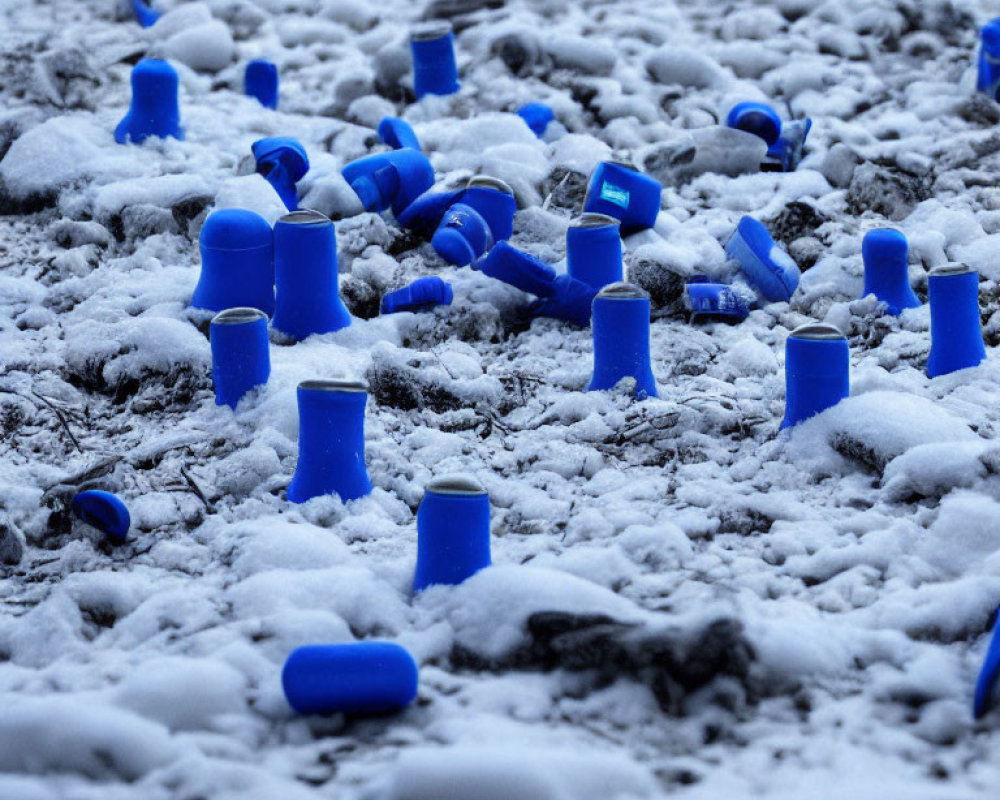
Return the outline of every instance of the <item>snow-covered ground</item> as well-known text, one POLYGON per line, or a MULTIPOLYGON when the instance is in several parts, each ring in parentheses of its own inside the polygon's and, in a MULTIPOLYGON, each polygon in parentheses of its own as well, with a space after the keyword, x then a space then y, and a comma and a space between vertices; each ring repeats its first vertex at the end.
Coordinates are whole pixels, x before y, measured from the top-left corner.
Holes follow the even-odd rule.
POLYGON ((0 1, 0 557, 0 596, 0 798, 38 798, 363 798, 367 800, 612 800, 616 798, 991 798, 1000 790, 1000 711, 972 722, 971 693, 1000 591, 1000 187, 1000 105, 972 93, 978 29, 997 9, 985 0, 663 1, 467 0, 218 0, 181 4, 146 32, 108 0, 0 1), (591 371, 590 333, 553 320, 524 320, 525 295, 469 269, 449 269, 427 244, 361 207, 338 173, 342 164, 380 148, 373 127, 389 113, 411 121, 443 187, 482 171, 508 181, 520 201, 513 244, 558 264, 568 221, 581 208, 586 173, 602 158, 633 160, 666 185, 657 227, 626 240, 627 273, 653 295, 652 352, 660 399, 583 391, 591 371), (283 206, 252 166, 250 143, 271 134, 298 137, 313 165, 300 187, 302 203, 337 219, 343 296, 357 317, 348 329, 297 344, 272 343, 272 380, 233 412, 213 402, 206 314, 186 307, 199 273, 198 229, 212 207, 247 206, 274 220, 283 206), (978 269, 988 360, 979 368, 928 380, 928 307, 889 318, 861 294, 863 232, 889 220, 910 237, 912 282, 923 300, 930 267, 961 261, 978 269), (419 700, 402 714, 360 719, 295 717, 282 696, 279 671, 290 650, 304 643, 388 639, 408 647, 420 663, 419 700), (283 498, 297 459, 296 384, 305 378, 367 377, 367 460, 374 493, 347 505, 329 496, 295 507, 283 498), (412 598, 416 507, 432 475, 472 472, 491 493, 494 565, 459 587, 436 587, 412 598), (806 271, 791 302, 764 306, 739 325, 689 325, 678 295, 689 274, 735 279, 722 246, 743 213, 757 215, 806 271), (852 398, 782 437, 784 338, 808 320, 837 324, 851 340, 852 398), (786 115, 813 117, 808 155, 796 173, 743 174, 748 156, 710 129, 735 101, 770 100, 786 115), (129 69, 143 54, 168 56, 180 72, 184 140, 117 146, 111 133, 129 104, 129 69), (463 88, 457 96, 412 102, 407 29, 427 16, 453 19, 463 88), (113 547, 68 513, 67 501, 79 485, 106 487, 127 500, 134 524, 129 544, 113 547), (455 304, 423 315, 374 316, 380 294, 427 273, 453 282, 455 304), (272 113, 241 94, 243 65, 262 56, 281 68, 281 110, 272 113), (549 103, 559 119, 540 142, 512 111, 529 100, 549 103))

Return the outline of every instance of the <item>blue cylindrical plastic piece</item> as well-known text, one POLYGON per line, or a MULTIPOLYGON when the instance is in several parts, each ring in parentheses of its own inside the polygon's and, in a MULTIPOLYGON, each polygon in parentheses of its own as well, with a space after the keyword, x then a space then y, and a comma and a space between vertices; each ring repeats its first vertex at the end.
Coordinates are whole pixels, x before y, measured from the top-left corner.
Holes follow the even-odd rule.
POLYGON ((143 59, 136 64, 131 73, 132 98, 129 111, 115 129, 114 138, 117 143, 124 144, 129 141, 139 143, 152 136, 164 138, 169 137, 184 139, 184 134, 180 122, 178 91, 179 80, 176 70, 166 61, 154 59, 143 59))
POLYGON ((388 152, 367 156, 347 164, 342 170, 342 175, 355 191, 367 211, 382 212, 391 206, 394 214, 398 217, 416 198, 428 190, 434 183, 434 171, 427 157, 417 150, 407 147, 388 152))
POLYGON ((351 318, 339 295, 338 268, 335 228, 332 222, 319 212, 304 210, 291 213, 279 218, 274 229, 275 310, 272 322, 276 329, 295 339, 301 340, 312 334, 323 334, 350 326, 351 318))
POLYGON ((277 192, 288 209, 292 211, 298 208, 298 198, 296 184, 309 171, 309 161, 305 150, 301 143, 291 137, 269 137, 255 141, 252 145, 252 150, 256 163, 256 171, 265 177, 277 192))
POLYGON ((598 289, 612 283, 620 282, 623 276, 622 245, 619 220, 606 215, 595 213, 584 213, 572 222, 567 231, 567 274, 598 289))
POLYGON ((212 371, 217 405, 227 405, 235 409, 240 399, 252 389, 267 382, 270 374, 270 364, 267 315, 255 308, 244 307, 227 309, 214 316, 210 326, 210 339, 213 362, 212 371))
POLYGON ((788 254, 775 243, 763 223, 749 216, 743 216, 724 250, 728 257, 737 261, 747 279, 762 297, 770 302, 787 301, 797 288, 801 274, 798 267, 788 254))
POLYGON ((388 293, 382 298, 381 307, 381 314, 388 314, 400 312, 415 311, 441 305, 450 305, 453 300, 453 290, 450 284, 437 276, 427 276, 415 280, 405 287, 388 293))
POLYGON ((822 324, 808 324, 793 330, 786 341, 785 371, 786 375, 786 409, 781 429, 791 427, 835 405, 849 395, 849 348, 845 337, 833 326, 822 324))
POLYGON ((650 301, 645 291, 631 284, 619 282, 605 287, 594 298, 592 309, 592 326, 594 361, 593 375, 587 391, 612 389, 624 377, 632 377, 636 379, 635 396, 641 398, 658 396, 650 360, 650 301))
POLYGON ((450 264, 457 266, 464 266, 470 264, 489 250, 494 244, 490 227, 484 218, 474 209, 463 203, 455 203, 445 215, 430 241, 437 253, 450 264))
POLYGON ((584 205, 584 211, 601 213, 620 220, 622 235, 653 227, 660 209, 662 187, 659 182, 627 165, 611 162, 600 162, 591 175, 584 205))
POLYGON ((686 286, 690 308, 692 313, 692 321, 701 317, 708 317, 717 318, 727 321, 741 321, 749 315, 748 303, 735 291, 730 286, 704 281, 690 283, 686 286))
POLYGON ((539 259, 514 247, 504 240, 498 243, 491 249, 486 257, 478 262, 474 266, 488 276, 509 284, 521 290, 540 297, 551 297, 555 292, 555 282, 557 275, 552 267, 539 259))
POLYGON ((778 142, 781 131, 782 123, 780 117, 774 109, 764 103, 756 102, 743 102, 734 106, 730 111, 727 117, 726 123, 728 127, 735 128, 755 135, 764 140, 769 148, 778 142))
POLYGON ((131 0, 131 6, 137 22, 143 28, 150 28, 160 18, 161 13, 155 10, 147 3, 143 0, 131 0))
POLYGON ((981 326, 979 299, 979 277, 977 272, 965 266, 948 266, 932 270, 928 279, 928 285, 931 321, 931 345, 927 365, 927 375, 932 378, 977 365, 986 358, 981 326))
POLYGON ((244 75, 244 86, 245 94, 255 98, 264 106, 271 109, 278 109, 279 79, 277 66, 272 62, 265 60, 253 60, 247 63, 244 75))
POLYGON ((431 585, 457 585, 491 564, 490 539, 490 504, 488 494, 478 481, 468 476, 445 476, 433 480, 428 484, 417 514, 417 560, 413 589, 416 594, 431 585))
POLYGON ((221 209, 210 214, 203 225, 199 239, 201 258, 201 273, 190 303, 192 307, 218 312, 228 308, 241 307, 257 308, 270 316, 274 311, 273 230, 264 217, 245 209, 221 209))
POLYGON ((502 180, 481 174, 469 180, 466 190, 461 199, 462 203, 476 210, 488 224, 494 241, 502 241, 510 238, 513 233, 513 222, 516 210, 516 203, 512 189, 502 180))
POLYGON ((978 61, 977 90, 985 93, 994 99, 998 99, 998 89, 1000 89, 1000 18, 989 21, 981 30, 981 43, 978 61))
POLYGON ((282 671, 283 690, 290 706, 299 714, 375 714, 403 709, 415 699, 418 686, 418 668, 411 654, 399 645, 386 642, 359 642, 353 643, 302 646, 296 649, 288 656, 282 671))
POLYGON ((985 715, 991 707, 1000 702, 1000 607, 994 612, 992 621, 993 635, 976 684, 973 711, 975 719, 979 719, 985 715))
POLYGON ((300 383, 297 390, 299 417, 299 453, 295 473, 287 491, 287 499, 298 504, 320 495, 336 494, 345 502, 369 494, 372 489, 365 463, 364 438, 364 416, 367 399, 367 385, 354 381, 313 380, 300 383))
POLYGON ((130 525, 130 515, 124 503, 115 495, 103 490, 86 490, 76 494, 71 505, 73 513, 84 522, 96 528, 118 543, 125 542, 130 525))
POLYGON ((436 21, 420 26, 412 31, 410 42, 414 73, 414 91, 418 100, 428 94, 447 95, 457 92, 459 88, 458 74, 454 48, 454 37, 451 24, 445 21, 436 21))
POLYGON ((396 117, 385 117, 379 123, 377 132, 382 141, 395 149, 408 148, 422 150, 419 141, 412 127, 408 122, 396 117))
POLYGON ((525 122, 532 131, 538 138, 542 138, 549 123, 553 121, 555 117, 553 110, 545 104, 536 102, 527 104, 523 106, 516 112, 525 122))
POLYGON ((907 239, 903 233, 894 229, 884 228, 869 231, 863 238, 862 247, 862 254, 864 265, 864 284, 863 297, 873 293, 878 300, 886 304, 889 314, 897 315, 905 309, 922 305, 909 284, 907 260, 908 248, 907 239))

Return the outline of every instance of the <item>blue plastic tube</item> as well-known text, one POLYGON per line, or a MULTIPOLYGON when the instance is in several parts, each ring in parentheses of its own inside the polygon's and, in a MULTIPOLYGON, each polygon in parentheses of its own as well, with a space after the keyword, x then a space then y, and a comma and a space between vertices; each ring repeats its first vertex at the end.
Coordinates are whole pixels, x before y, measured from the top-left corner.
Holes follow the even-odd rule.
POLYGON ((244 90, 246 95, 256 98, 264 107, 277 110, 279 93, 279 78, 277 66, 272 62, 265 60, 251 60, 246 66, 244 76, 244 90))
POLYGON ((863 297, 873 293, 879 301, 885 303, 890 314, 897 315, 907 308, 914 308, 921 305, 909 282, 907 261, 908 245, 906 237, 898 230, 887 228, 870 230, 865 236, 862 243, 862 254, 864 266, 864 284, 863 297))

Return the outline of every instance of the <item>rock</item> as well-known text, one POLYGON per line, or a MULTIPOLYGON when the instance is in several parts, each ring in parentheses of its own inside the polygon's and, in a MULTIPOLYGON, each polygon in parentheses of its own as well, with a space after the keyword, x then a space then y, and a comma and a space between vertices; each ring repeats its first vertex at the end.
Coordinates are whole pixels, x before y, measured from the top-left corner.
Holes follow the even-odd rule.
POLYGON ((868 161, 855 170, 848 188, 847 199, 848 212, 859 216, 869 210, 893 220, 900 220, 906 217, 917 204, 931 196, 931 180, 926 176, 915 176, 896 169, 878 166, 868 161))

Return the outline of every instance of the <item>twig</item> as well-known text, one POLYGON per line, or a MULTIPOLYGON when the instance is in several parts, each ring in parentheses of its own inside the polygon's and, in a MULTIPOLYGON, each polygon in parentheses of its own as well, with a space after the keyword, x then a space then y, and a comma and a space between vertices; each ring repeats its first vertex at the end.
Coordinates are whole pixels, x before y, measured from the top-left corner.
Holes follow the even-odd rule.
POLYGON ((66 419, 62 411, 45 397, 37 392, 32 391, 33 395, 40 400, 54 412, 65 430, 69 438, 78 451, 82 454, 83 450, 78 441, 72 432, 66 419))
POLYGON ((214 509, 212 505, 208 500, 198 485, 188 471, 187 468, 182 466, 180 469, 182 475, 190 487, 192 492, 202 501, 205 506, 207 511, 214 512, 214 509))

